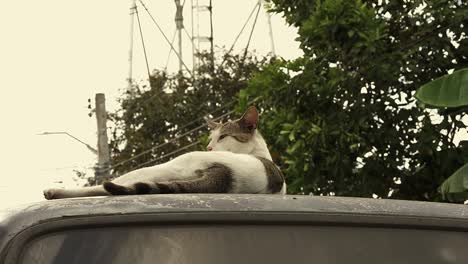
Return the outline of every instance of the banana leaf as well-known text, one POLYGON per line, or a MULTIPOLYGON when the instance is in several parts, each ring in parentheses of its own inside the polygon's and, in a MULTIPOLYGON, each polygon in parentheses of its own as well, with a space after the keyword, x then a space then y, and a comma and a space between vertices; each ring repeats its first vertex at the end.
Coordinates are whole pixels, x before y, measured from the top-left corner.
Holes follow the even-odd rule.
POLYGON ((419 101, 428 106, 437 107, 453 107, 468 106, 468 67, 460 70, 456 71, 451 74, 445 75, 430 82, 420 87, 415 96, 419 101))
POLYGON ((463 202, 468 200, 468 164, 466 164, 459 169, 442 183, 442 184, 439 188, 439 190, 442 195, 443 199, 452 202, 463 202))

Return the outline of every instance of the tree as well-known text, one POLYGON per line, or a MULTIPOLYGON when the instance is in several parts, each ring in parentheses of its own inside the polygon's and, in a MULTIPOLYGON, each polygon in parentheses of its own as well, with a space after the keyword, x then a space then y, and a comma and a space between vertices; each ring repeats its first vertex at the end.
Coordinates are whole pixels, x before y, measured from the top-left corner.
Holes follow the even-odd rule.
POLYGON ((257 59, 253 54, 245 56, 226 54, 219 56, 213 68, 209 54, 201 54, 202 63, 198 69, 195 79, 186 75, 170 75, 163 71, 155 70, 149 80, 150 85, 136 85, 135 94, 125 93, 120 101, 121 109, 109 115, 114 124, 111 135, 111 155, 113 163, 113 173, 117 175, 144 166, 152 165, 166 161, 173 157, 188 151, 204 149, 207 143, 207 130, 204 126, 203 116, 212 112, 213 117, 224 116, 227 120, 229 111, 234 107, 239 90, 246 87, 247 81, 253 73, 269 62, 268 58, 257 59))
POLYGON ((293 61, 279 60, 265 68, 251 79, 247 88, 241 91, 238 109, 245 108, 249 100, 260 96, 259 105, 263 111, 260 128, 272 148, 277 163, 283 167, 289 184, 288 192, 322 195, 332 195, 392 198, 419 200, 440 200, 437 188, 444 180, 463 164, 468 155, 466 141, 454 146, 453 138, 458 129, 464 126, 460 119, 442 111, 438 113, 419 108, 413 96, 419 86, 451 70, 467 67, 468 42, 466 34, 467 1, 445 0, 409 1, 399 0, 374 1, 354 0, 270 0, 271 11, 281 13, 290 25, 297 27, 300 41, 304 56, 293 61))

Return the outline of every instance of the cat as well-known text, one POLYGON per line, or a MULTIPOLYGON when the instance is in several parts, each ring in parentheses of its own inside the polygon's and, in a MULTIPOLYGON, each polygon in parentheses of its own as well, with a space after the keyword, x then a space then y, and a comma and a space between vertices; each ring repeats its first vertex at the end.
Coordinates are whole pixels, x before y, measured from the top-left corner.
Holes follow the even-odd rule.
POLYGON ((250 106, 239 119, 222 123, 218 123, 208 119, 206 120, 211 132, 207 151, 197 151, 186 153, 165 163, 132 171, 103 184, 98 186, 70 189, 44 189, 44 198, 49 199, 111 195, 152 194, 181 193, 236 193, 259 194, 286 194, 286 184, 282 172, 273 162, 265 141, 257 129, 259 115, 255 106, 250 106))

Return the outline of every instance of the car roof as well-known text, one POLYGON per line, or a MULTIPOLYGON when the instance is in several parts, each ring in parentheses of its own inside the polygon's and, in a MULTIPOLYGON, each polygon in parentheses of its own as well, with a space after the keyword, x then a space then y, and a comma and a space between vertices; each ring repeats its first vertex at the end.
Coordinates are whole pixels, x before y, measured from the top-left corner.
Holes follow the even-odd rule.
POLYGON ((234 219, 233 215, 237 214, 247 217, 257 214, 268 215, 268 220, 274 220, 275 216, 281 216, 289 215, 288 221, 304 220, 303 216, 307 216, 308 221, 312 221, 325 223, 329 222, 356 223, 418 225, 422 224, 449 228, 452 227, 468 229, 468 207, 464 205, 383 199, 282 195, 212 194, 172 194, 170 195, 144 195, 79 198, 45 201, 21 206, 5 211, 0 211, 0 250, 13 237, 27 228, 43 223, 56 220, 97 216, 115 216, 114 220, 126 215, 147 215, 156 214, 161 215, 175 213, 179 215, 202 214, 210 215, 210 220, 214 216, 229 213, 227 218, 234 219))
POLYGON ((464 219, 468 217, 468 207, 464 205, 430 202, 383 199, 327 196, 241 194, 176 194, 162 195, 140 195, 91 197, 51 200, 22 205, 2 211, 0 209, 0 224, 15 220, 24 219, 32 223, 65 216, 71 217, 76 216, 149 213, 170 212, 198 212, 217 211, 232 212, 239 211, 282 212, 327 213, 377 214, 382 215, 400 215, 424 217, 459 218, 464 219))

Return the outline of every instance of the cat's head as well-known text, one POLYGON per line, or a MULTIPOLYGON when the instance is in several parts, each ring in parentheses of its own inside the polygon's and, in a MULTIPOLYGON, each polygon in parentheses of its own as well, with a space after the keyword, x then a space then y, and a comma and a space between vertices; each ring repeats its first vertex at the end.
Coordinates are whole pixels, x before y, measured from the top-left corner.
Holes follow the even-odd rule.
POLYGON ((255 147, 254 140, 259 117, 257 110, 254 106, 250 106, 245 112, 242 117, 236 120, 225 122, 227 123, 218 123, 211 120, 207 120, 209 128, 211 129, 210 142, 207 147, 208 151, 225 151, 248 154, 252 152, 255 147))

